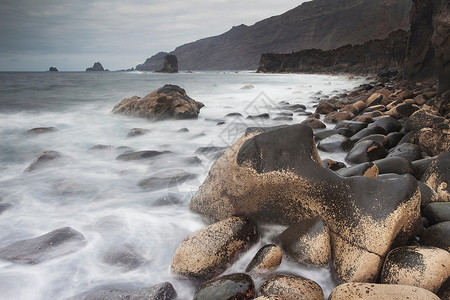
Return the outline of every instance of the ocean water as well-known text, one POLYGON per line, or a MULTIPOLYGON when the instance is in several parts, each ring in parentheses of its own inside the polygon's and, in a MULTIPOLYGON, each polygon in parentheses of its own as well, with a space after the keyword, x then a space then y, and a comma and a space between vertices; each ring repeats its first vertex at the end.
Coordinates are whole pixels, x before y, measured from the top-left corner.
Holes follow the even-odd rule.
MULTIPOLYGON (((59 228, 69 226, 82 233, 88 241, 85 247, 74 253, 35 265, 26 265, 0 260, 0 299, 66 299, 103 285, 126 283, 146 287, 169 280, 176 289, 180 299, 191 299, 196 287, 191 282, 174 279, 170 273, 171 259, 179 243, 189 234, 206 226, 201 217, 189 211, 189 200, 206 176, 211 165, 217 157, 217 152, 197 150, 202 147, 229 147, 248 126, 271 126, 301 122, 306 116, 293 112, 293 121, 278 121, 273 118, 292 111, 286 109, 287 104, 304 104, 310 112, 319 99, 345 91, 365 82, 364 78, 349 78, 345 76, 286 74, 269 75, 250 72, 205 72, 166 74, 132 72, 126 73, 107 72, 95 73, 46 73, 0 73, 0 205, 8 208, 0 214, 0 248, 15 241, 35 237, 59 228), (205 104, 197 120, 173 120, 154 122, 144 119, 111 114, 112 107, 125 97, 143 96, 167 83, 181 85, 190 97, 205 104), (124 244, 131 245, 147 262, 139 267, 128 271, 105 263, 103 258, 106 251, 124 244), (174 185, 142 190, 136 183, 153 175, 170 174, 182 171, 192 175, 174 185), (60 151, 65 157, 61 161, 31 172, 24 171, 45 150, 60 151), (120 161, 115 158, 129 149, 170 151, 158 157, 140 161, 120 161), (28 130, 37 127, 56 127, 57 131, 40 134, 23 134, 28 130), (128 138, 127 133, 133 128, 142 128, 150 130, 146 135, 128 138), (272 119, 248 120, 246 116, 268 112, 272 119), (98 144, 112 146, 105 150, 88 150, 98 144), (224 117, 238 111, 244 117, 224 117)), ((335 286, 328 268, 310 269, 285 260, 279 270, 307 277, 319 283, 327 296, 335 286)), ((242 272, 253 256, 262 245, 272 242, 285 226, 261 226, 262 240, 225 273, 242 272)))

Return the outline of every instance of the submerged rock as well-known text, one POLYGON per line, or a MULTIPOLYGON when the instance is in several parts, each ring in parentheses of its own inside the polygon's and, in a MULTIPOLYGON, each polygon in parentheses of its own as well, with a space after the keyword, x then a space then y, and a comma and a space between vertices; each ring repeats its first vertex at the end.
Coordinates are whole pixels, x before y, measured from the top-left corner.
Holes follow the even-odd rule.
POLYGON ((141 136, 146 134, 151 131, 149 129, 137 128, 133 128, 128 132, 127 137, 132 137, 141 136))
POLYGON ((110 265, 118 267, 126 271, 132 270, 137 268, 146 263, 148 261, 142 256, 141 256, 131 244, 123 244, 121 245, 116 245, 107 250, 102 256, 102 261, 110 265))
POLYGON ((53 231, 38 237, 30 239, 18 241, 0 249, 0 259, 4 259, 16 262, 30 264, 36 264, 78 251, 86 244, 86 238, 79 232, 69 227, 65 227, 53 231))
POLYGON ((248 249, 258 240, 258 231, 256 223, 247 218, 231 217, 202 229, 191 234, 181 242, 174 255, 171 266, 171 270, 174 275, 185 278, 200 280, 206 280, 223 273, 228 266, 235 261, 242 252, 248 249))
POLYGON ((255 286, 253 281, 251 277, 246 274, 239 273, 237 274, 231 274, 219 277, 210 281, 203 283, 197 290, 194 295, 193 300, 227 300, 232 299, 247 300, 254 299, 255 293, 255 286))
POLYGON ((161 88, 156 90, 142 98, 137 96, 123 99, 121 102, 114 106, 112 113, 121 114, 147 118, 153 120, 178 119, 197 119, 200 109, 204 106, 202 102, 198 102, 188 96, 185 90, 176 85, 166 85, 161 88))
POLYGON ((33 128, 29 130, 26 131, 25 134, 38 134, 54 132, 58 131, 59 130, 55 127, 36 127, 38 128, 33 128))
POLYGON ((52 165, 52 163, 56 163, 57 161, 61 162, 61 160, 65 157, 62 153, 55 151, 49 150, 47 150, 42 152, 39 156, 30 166, 25 169, 25 172, 29 172, 48 167, 52 165))
POLYGON ((234 215, 245 215, 262 222, 292 224, 311 217, 320 217, 330 230, 333 253, 337 275, 340 281, 375 280, 381 267, 382 260, 394 243, 402 243, 411 233, 412 228, 420 213, 420 195, 416 179, 410 175, 402 175, 397 178, 386 180, 375 180, 362 177, 341 177, 334 172, 322 167, 313 138, 312 130, 307 125, 294 125, 278 128, 258 128, 249 130, 217 160, 211 168, 208 176, 192 199, 189 207, 212 221, 222 220, 234 215))
POLYGON ((129 161, 145 159, 153 158, 159 156, 163 154, 172 153, 169 151, 163 151, 149 150, 146 150, 142 151, 127 153, 122 154, 116 157, 117 160, 125 161, 129 161))

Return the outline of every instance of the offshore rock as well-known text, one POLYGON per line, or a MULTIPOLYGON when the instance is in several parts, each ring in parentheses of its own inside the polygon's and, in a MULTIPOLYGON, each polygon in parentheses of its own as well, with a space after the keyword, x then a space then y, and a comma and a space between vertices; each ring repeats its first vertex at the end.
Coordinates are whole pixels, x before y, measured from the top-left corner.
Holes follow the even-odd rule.
POLYGON ((299 299, 312 300, 322 300, 324 297, 323 292, 320 286, 316 282, 299 276, 279 274, 271 277, 262 283, 259 290, 259 294, 265 296, 276 295, 280 296, 285 300, 295 300, 299 299))
POLYGON ((210 171, 208 176, 191 201, 190 208, 211 220, 222 220, 234 215, 245 215, 259 221, 272 223, 291 224, 313 217, 320 217, 330 230, 332 241, 333 259, 340 262, 336 270, 340 281, 354 281, 359 280, 372 281, 376 279, 383 258, 393 244, 402 244, 409 235, 415 221, 419 218, 420 196, 416 179, 408 174, 389 180, 374 180, 362 177, 342 177, 322 166, 314 143, 312 130, 307 126, 299 124, 280 128, 251 128, 215 162, 210 171))
POLYGON ((69 227, 65 227, 53 231, 38 237, 30 239, 18 241, 0 249, 0 259, 4 259, 16 262, 30 264, 36 264, 75 252, 81 249, 86 243, 86 238, 79 232, 69 227))
POLYGON ((58 72, 58 69, 55 67, 50 67, 49 70, 49 72, 58 72))
POLYGON ((178 60, 176 56, 174 55, 166 55, 164 59, 164 65, 162 69, 156 72, 163 73, 178 73, 178 60))
POLYGON ((59 162, 65 157, 62 153, 55 151, 49 150, 47 150, 42 152, 36 160, 25 169, 25 172, 29 172, 44 168, 46 168, 52 166, 52 164, 59 162))
POLYGON ((241 273, 236 274, 231 274, 222 276, 204 283, 198 288, 194 295, 193 300, 225 300, 232 299, 247 300, 254 299, 255 293, 256 295, 254 283, 252 279, 249 275, 241 273))
POLYGON ((171 266, 171 272, 178 277, 200 280, 205 280, 210 279, 224 272, 226 268, 236 260, 240 254, 250 248, 258 239, 258 231, 256 223, 247 218, 231 217, 202 229, 191 234, 181 242, 174 255, 171 266))
POLYGON ((86 68, 87 73, 89 71, 105 71, 105 70, 100 62, 95 62, 93 66, 94 67, 86 68))
POLYGON ((195 101, 187 95, 185 90, 175 85, 166 85, 161 88, 156 90, 142 98, 135 96, 123 99, 121 102, 114 106, 112 113, 121 114, 148 118, 152 120, 179 119, 196 119, 201 109, 204 105, 200 102, 195 101))

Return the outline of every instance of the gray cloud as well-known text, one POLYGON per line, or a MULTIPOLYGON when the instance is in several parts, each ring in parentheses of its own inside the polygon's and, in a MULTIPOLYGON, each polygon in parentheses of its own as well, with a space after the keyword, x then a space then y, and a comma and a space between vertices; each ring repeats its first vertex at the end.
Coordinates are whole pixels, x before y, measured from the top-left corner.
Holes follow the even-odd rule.
POLYGON ((82 70, 99 60, 108 69, 119 69, 132 67, 159 51, 170 51, 182 44, 206 37, 220 34, 241 23, 250 25, 262 19, 285 12, 305 1, 283 0, 274 1, 264 0, 208 0, 187 0, 181 1, 145 0, 76 0, 1 0, 0 8, 0 70, 46 70, 50 66, 56 66, 61 70, 82 70))

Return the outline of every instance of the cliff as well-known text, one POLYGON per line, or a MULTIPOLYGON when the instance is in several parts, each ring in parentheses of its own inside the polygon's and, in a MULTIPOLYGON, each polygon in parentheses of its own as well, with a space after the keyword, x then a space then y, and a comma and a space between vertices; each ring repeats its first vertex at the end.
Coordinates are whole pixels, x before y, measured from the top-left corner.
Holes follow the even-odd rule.
MULTIPOLYGON (((385 39, 390 32, 400 29, 409 30, 409 13, 411 5, 411 0, 314 0, 303 4, 281 15, 272 17, 261 21, 251 26, 242 25, 234 27, 229 31, 218 36, 206 38, 180 46, 170 53, 178 56, 179 69, 217 69, 256 69, 262 53, 286 53, 315 48, 325 50, 332 49, 349 44, 361 44, 373 39, 385 39)), ((135 68, 139 70, 157 70, 161 68, 163 56, 158 54, 135 68), (159 67, 151 66, 159 62, 159 67)))
POLYGON ((390 34, 386 39, 369 41, 361 45, 348 45, 331 50, 310 49, 288 54, 276 54, 270 53, 262 55, 258 69, 258 72, 269 72, 273 73, 288 72, 338 72, 361 73, 377 73, 380 71, 388 69, 397 69, 402 66, 405 56, 408 33, 402 30, 398 30, 390 34))
POLYGON ((152 71, 159 70, 163 68, 164 61, 165 57, 169 54, 166 52, 160 52, 149 58, 142 64, 137 65, 135 69, 139 71, 152 71))
POLYGON ((164 59, 164 65, 162 69, 157 71, 157 72, 162 73, 178 73, 178 61, 176 56, 174 55, 172 55, 168 54, 170 55, 166 55, 164 59))

